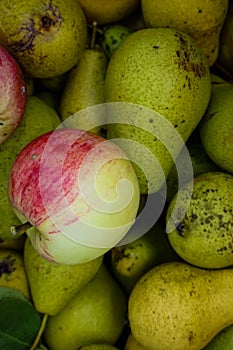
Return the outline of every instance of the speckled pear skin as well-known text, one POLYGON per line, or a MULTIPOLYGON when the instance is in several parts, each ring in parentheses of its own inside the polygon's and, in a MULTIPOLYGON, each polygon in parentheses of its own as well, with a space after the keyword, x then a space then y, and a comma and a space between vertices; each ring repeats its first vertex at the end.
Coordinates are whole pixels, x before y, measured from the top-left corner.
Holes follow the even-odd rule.
POLYGON ((89 345, 81 347, 80 350, 117 350, 119 349, 114 346, 106 344, 91 344, 93 345, 89 345))
POLYGON ((177 350, 200 350, 220 331, 225 327, 233 323, 233 300, 232 296, 233 280, 233 269, 208 270, 199 268, 183 262, 170 262, 155 267, 145 274, 136 285, 130 296, 128 305, 130 326, 133 335, 138 342, 152 350, 166 350, 170 349, 177 350))
POLYGON ((12 0, 9 4, 9 0, 2 0, 0 6, 1 16, 0 21, 1 33, 0 42, 12 55, 18 61, 26 75, 35 78, 51 78, 62 74, 66 72, 76 65, 81 57, 86 44, 87 36, 87 25, 84 13, 76 0, 63 1, 57 0, 52 1, 48 0, 41 1, 37 0, 28 1, 24 0, 19 4, 17 0, 12 0))
MULTIPOLYGON (((190 36, 170 28, 141 29, 129 35, 115 51, 110 59, 105 79, 106 102, 126 102, 144 106, 150 108, 169 120, 185 142, 202 117, 207 107, 210 98, 211 84, 209 69, 206 59, 203 53, 190 36)), ((129 138, 146 146, 159 161, 166 177, 172 165, 172 159, 165 146, 155 136, 158 130, 158 126, 154 119, 152 114, 144 110, 138 112, 136 117, 131 110, 126 108, 125 115, 127 122, 133 124, 136 120, 142 128, 139 128, 133 125, 115 124, 108 124, 108 138, 129 138), (151 133, 141 129, 147 126, 151 133)), ((141 187, 141 193, 148 193, 148 184, 143 172, 135 166, 141 187)), ((150 186, 150 192, 157 191, 163 183, 160 176, 154 176, 153 168, 150 186)), ((151 160, 141 148, 139 155, 139 166, 142 161, 149 170, 151 166, 151 160)), ((174 152, 178 154, 180 147, 172 142, 173 135, 168 134, 167 139, 171 141, 174 152)), ((138 156, 133 147, 129 147, 127 151, 131 160, 138 156)), ((119 118, 116 113, 115 122, 119 118)))
POLYGON ((233 324, 225 328, 217 334, 203 350, 232 350, 233 346, 233 324))
POLYGON ((142 9, 143 17, 147 27, 171 27, 176 28, 192 36, 197 43, 201 47, 207 58, 209 65, 212 66, 217 58, 219 50, 219 39, 221 31, 228 9, 228 0, 216 0, 214 3, 214 7, 212 0, 199 0, 191 3, 189 0, 167 0, 158 2, 149 0, 142 0, 142 9))
POLYGON ((124 350, 150 350, 149 348, 145 347, 137 342, 133 335, 131 334, 130 333, 125 344, 124 350))
POLYGON ((94 277, 101 265, 103 258, 101 257, 94 259, 93 261, 82 264, 70 265, 62 265, 51 263, 40 256, 34 249, 29 238, 27 238, 25 243, 24 252, 24 263, 27 274, 34 305, 39 312, 48 314, 49 315, 54 315, 58 313, 78 291, 82 288, 94 277))
MULTIPOLYGON (((233 215, 233 175, 220 171, 206 173, 194 178, 192 196, 191 200, 184 217, 180 222, 179 216, 182 209, 187 203, 188 194, 191 189, 190 184, 181 189, 181 198, 175 211, 172 215, 170 228, 172 232, 168 233, 168 238, 173 248, 179 256, 188 262, 196 266, 213 269, 227 267, 233 265, 233 223, 232 219, 233 215)), ((170 216, 176 200, 176 195, 172 200, 167 211, 167 221, 170 216)))
POLYGON ((212 161, 223 170, 233 174, 233 84, 226 82, 216 82, 213 76, 212 85, 212 90, 210 102, 206 112, 200 123, 199 130, 203 146, 206 152, 212 161))

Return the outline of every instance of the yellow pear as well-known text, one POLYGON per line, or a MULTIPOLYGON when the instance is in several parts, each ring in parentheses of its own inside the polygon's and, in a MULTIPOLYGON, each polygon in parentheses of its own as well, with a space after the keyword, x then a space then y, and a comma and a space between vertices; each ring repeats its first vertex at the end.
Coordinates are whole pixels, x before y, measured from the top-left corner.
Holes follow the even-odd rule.
POLYGON ((138 0, 116 0, 112 1, 104 0, 92 1, 94 0, 77 0, 84 12, 86 16, 88 22, 96 21, 100 24, 105 24, 119 21, 126 17, 136 9, 139 5, 140 1, 138 0))
POLYGON ((76 65, 81 57, 86 44, 87 32, 87 26, 84 14, 77 0, 33 0, 29 1, 25 0, 13 0, 10 2, 7 0, 0 1, 0 10, 1 14, 0 21, 0 43, 17 59, 26 75, 35 78, 48 78, 63 74, 76 65))
POLYGON ((194 2, 187 0, 168 0, 162 1, 142 0, 141 4, 143 17, 147 27, 169 27, 178 29, 190 35, 198 44, 203 50, 207 58, 209 66, 212 66, 218 57, 219 47, 220 35, 228 9, 228 0, 217 0, 213 2, 212 0, 199 0, 194 2))
POLYGON ((57 314, 79 290, 85 286, 94 276, 97 272, 102 262, 102 257, 93 260, 84 264, 70 265, 62 265, 49 262, 40 256, 34 249, 29 238, 27 238, 25 243, 24 254, 24 261, 33 301, 36 308, 39 312, 51 315, 57 314))
POLYGON ((4 286, 18 290, 23 293, 26 298, 30 299, 30 294, 28 281, 26 273, 23 259, 22 255, 18 252, 8 249, 1 249, 0 252, 0 287, 4 286))
POLYGON ((233 300, 232 296, 233 282, 233 269, 208 270, 199 268, 183 262, 169 262, 153 268, 142 277, 136 285, 130 296, 128 305, 130 326, 133 335, 138 342, 151 350, 199 350, 206 346, 215 335, 227 326, 233 323, 233 300))

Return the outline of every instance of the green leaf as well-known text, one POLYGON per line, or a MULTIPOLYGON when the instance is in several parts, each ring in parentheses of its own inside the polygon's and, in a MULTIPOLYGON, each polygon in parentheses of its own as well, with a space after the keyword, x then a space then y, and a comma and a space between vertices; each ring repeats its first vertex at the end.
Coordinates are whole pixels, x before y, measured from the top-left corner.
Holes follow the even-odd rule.
POLYGON ((18 300, 18 298, 23 300, 27 300, 23 293, 15 289, 9 287, 1 286, 0 289, 0 302, 3 298, 8 297, 17 298, 18 300))
POLYGON ((34 339, 37 333, 40 326, 41 320, 40 314, 36 311, 34 307, 29 301, 17 298, 6 297, 0 301, 0 350, 28 350, 34 339))

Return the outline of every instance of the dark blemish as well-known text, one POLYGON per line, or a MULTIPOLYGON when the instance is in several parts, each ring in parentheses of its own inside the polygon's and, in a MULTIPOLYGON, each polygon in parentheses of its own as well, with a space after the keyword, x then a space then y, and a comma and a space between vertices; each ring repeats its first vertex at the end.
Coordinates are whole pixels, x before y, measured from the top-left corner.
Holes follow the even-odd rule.
POLYGON ((0 126, 3 126, 4 125, 3 122, 0 122, 0 126))
POLYGON ((177 128, 178 126, 178 124, 176 124, 175 123, 174 128, 177 128))
POLYGON ((154 121, 154 119, 153 118, 149 118, 148 122, 149 120, 149 123, 153 123, 154 121))
POLYGON ((18 34, 23 33, 22 39, 16 41, 9 45, 9 48, 15 52, 21 52, 27 50, 32 50, 34 45, 33 43, 36 36, 39 35, 43 35, 44 32, 49 30, 52 26, 56 26, 59 28, 63 20, 57 7, 52 4, 52 0, 47 4, 43 3, 43 7, 42 11, 46 14, 41 17, 40 27, 36 29, 35 26, 35 21, 31 18, 25 23, 21 26, 19 30, 10 35, 13 37, 18 34))
POLYGON ((4 257, 0 263, 0 278, 5 272, 5 274, 9 274, 13 272, 15 270, 15 266, 14 268, 13 265, 16 259, 15 258, 10 260, 11 256, 12 255, 8 255, 5 259, 4 257))
POLYGON ((180 57, 180 51, 178 49, 176 52, 177 57, 180 57))
POLYGON ((182 222, 178 224, 175 224, 176 229, 179 235, 179 236, 184 237, 184 229, 185 227, 183 223, 182 222))
POLYGON ((190 331, 189 338, 188 339, 190 343, 193 339, 193 333, 194 332, 190 331))
POLYGON ((198 9, 198 13, 202 13, 202 9, 198 9))
POLYGON ((154 45, 153 48, 155 49, 159 49, 159 46, 158 45, 154 45))
POLYGON ((198 217, 196 214, 192 213, 191 216, 191 220, 189 220, 193 223, 198 217))

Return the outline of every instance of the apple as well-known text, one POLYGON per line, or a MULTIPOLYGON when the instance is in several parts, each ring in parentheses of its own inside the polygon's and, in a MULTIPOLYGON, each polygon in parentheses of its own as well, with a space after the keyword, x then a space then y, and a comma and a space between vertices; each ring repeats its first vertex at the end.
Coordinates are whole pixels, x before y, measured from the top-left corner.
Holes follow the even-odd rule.
POLYGON ((4 48, 0 46, 0 144, 4 142, 14 131, 19 125, 23 117, 25 109, 26 101, 26 84, 23 77, 21 69, 16 61, 4 48))
POLYGON ((8 190, 10 202, 15 213, 22 223, 33 225, 26 232, 37 252, 48 261, 65 264, 74 264, 87 262, 102 255, 118 243, 126 234, 134 222, 139 208, 140 194, 138 180, 133 167, 130 161, 120 147, 109 140, 90 132, 71 128, 60 128, 42 135, 31 141, 17 156, 12 166, 9 176, 8 190))

